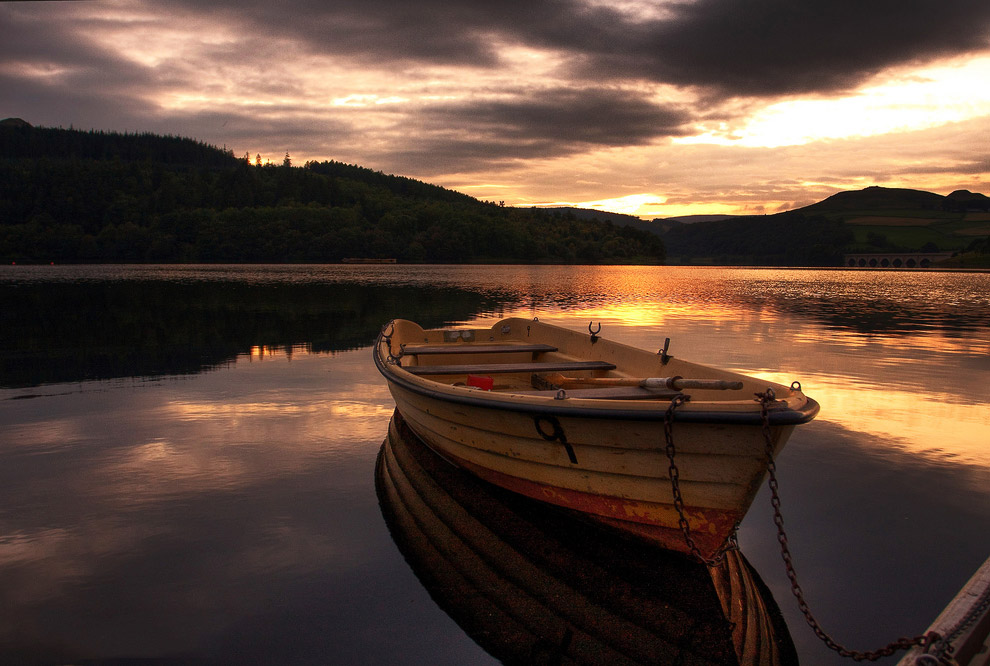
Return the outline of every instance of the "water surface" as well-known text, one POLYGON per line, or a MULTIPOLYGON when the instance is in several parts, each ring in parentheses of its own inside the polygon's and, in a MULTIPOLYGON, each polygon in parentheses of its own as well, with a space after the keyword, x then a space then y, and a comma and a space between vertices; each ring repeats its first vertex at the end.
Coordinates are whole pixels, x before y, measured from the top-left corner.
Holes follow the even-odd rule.
MULTIPOLYGON (((494 661, 423 584, 390 535, 375 488, 375 464, 394 406, 371 361, 370 345, 383 322, 399 315, 438 327, 519 314, 585 331, 592 320, 607 337, 657 350, 669 336, 672 354, 786 383, 796 380, 823 406, 819 418, 796 431, 777 463, 786 525, 802 587, 825 630, 852 649, 873 649, 899 636, 920 633, 990 552, 990 274, 623 267, 343 266, 17 267, 0 268, 0 632, 0 663, 50 664, 121 658, 164 658, 225 663, 488 663, 494 661)), ((781 608, 802 664, 840 663, 804 625, 783 573, 765 489, 740 528, 741 548, 781 608)))

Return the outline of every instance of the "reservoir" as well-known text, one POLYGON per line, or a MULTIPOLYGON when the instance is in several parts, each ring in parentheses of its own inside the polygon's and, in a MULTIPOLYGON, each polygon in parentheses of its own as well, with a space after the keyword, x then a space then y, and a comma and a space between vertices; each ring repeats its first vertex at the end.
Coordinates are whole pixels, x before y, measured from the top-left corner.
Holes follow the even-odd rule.
MULTIPOLYGON (((670 337, 669 354, 802 389, 822 406, 817 419, 796 429, 776 462, 782 510, 795 569, 810 608, 826 632, 850 650, 874 650, 900 637, 921 634, 990 553, 990 273, 600 266, 424 266, 355 264, 335 266, 0 266, 0 664, 134 663, 483 664, 516 659, 487 623, 466 583, 444 577, 456 553, 439 562, 420 547, 426 519, 406 518, 396 506, 406 469, 392 493, 381 473, 380 455, 405 456, 391 398, 372 361, 371 346, 386 321, 404 317, 435 328, 527 316, 585 332, 592 323, 602 337, 658 351, 670 337)), ((617 618, 629 618, 620 602, 670 611, 645 620, 681 631, 658 642, 695 656, 699 626, 717 644, 721 624, 701 615, 717 605, 695 570, 662 554, 633 553, 562 519, 500 497, 477 499, 469 484, 428 498, 431 506, 460 506, 479 521, 427 530, 451 541, 483 529, 515 544, 510 554, 538 580, 566 581, 567 603, 539 602, 576 627, 588 598, 617 618), (609 587, 609 593, 582 590, 577 571, 609 587), (548 535, 545 543, 530 537, 533 524, 548 535)), ((738 544, 802 664, 849 664, 823 645, 805 623, 782 565, 768 490, 764 486, 741 525, 738 544)), ((496 586, 527 587, 491 565, 508 556, 494 546, 470 566, 494 597, 527 605, 550 581, 521 596, 496 586)), ((592 629, 577 627, 561 640, 536 637, 527 652, 551 663, 592 629)), ((634 661, 643 655, 605 635, 592 637, 634 661)), ((719 647, 697 663, 721 663, 719 647)))

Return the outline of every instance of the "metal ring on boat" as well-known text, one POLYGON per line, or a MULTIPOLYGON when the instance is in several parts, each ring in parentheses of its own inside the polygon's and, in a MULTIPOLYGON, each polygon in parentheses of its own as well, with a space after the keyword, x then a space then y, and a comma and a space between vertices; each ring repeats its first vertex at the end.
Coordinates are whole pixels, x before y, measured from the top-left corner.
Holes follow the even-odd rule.
POLYGON ((554 441, 565 438, 563 431, 557 418, 553 416, 535 416, 533 421, 538 432, 545 440, 554 441), (549 434, 544 431, 541 424, 543 421, 547 421, 553 428, 552 433, 549 434))
POLYGON ((793 381, 790 386, 790 388, 794 391, 800 392, 801 390, 801 385, 799 381, 793 381))
POLYGON ((754 394, 756 401, 761 403, 765 402, 768 404, 773 404, 776 399, 775 393, 772 387, 768 387, 764 393, 758 393, 754 394))

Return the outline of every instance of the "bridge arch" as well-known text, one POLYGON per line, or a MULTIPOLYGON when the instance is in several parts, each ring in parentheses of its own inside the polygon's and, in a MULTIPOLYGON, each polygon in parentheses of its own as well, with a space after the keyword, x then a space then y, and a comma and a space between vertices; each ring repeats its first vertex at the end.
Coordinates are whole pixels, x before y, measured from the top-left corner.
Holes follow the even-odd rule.
POLYGON ((926 269, 939 262, 954 256, 952 252, 925 253, 919 252, 903 252, 901 253, 865 253, 847 254, 844 258, 844 266, 851 268, 907 269, 926 269))

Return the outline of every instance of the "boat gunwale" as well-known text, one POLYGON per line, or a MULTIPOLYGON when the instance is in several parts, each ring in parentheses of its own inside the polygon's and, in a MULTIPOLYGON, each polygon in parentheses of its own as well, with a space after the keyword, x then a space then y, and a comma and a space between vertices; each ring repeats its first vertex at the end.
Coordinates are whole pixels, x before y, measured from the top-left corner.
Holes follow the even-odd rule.
MULTIPOLYGON (((561 400, 551 396, 526 396, 541 402, 492 399, 496 395, 512 395, 484 393, 477 391, 452 392, 431 388, 431 384, 442 386, 436 382, 407 373, 395 372, 402 367, 386 363, 382 357, 380 338, 373 348, 374 361, 379 371, 388 381, 416 394, 435 400, 468 406, 545 416, 568 417, 632 421, 665 421, 668 409, 666 401, 661 408, 650 404, 651 409, 632 409, 607 405, 609 401, 595 400, 595 406, 567 404, 568 399, 561 400)), ((725 425, 762 425, 762 415, 760 411, 738 411, 700 410, 685 408, 675 412, 672 418, 674 422, 725 425)), ((787 426, 808 423, 819 413, 820 405, 809 396, 804 396, 806 402, 798 410, 787 406, 771 407, 768 412, 770 426, 787 426)), ((625 404, 646 402, 623 400, 625 404)))

